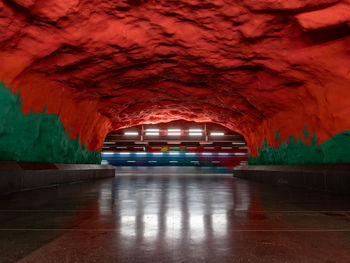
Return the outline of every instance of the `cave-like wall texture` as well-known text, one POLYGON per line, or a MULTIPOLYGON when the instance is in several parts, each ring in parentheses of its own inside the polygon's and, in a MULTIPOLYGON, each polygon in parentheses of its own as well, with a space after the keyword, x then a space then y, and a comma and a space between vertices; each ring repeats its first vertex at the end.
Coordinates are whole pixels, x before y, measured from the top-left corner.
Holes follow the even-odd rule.
POLYGON ((278 130, 283 138, 300 135, 306 123, 309 131, 316 131, 319 144, 339 133, 350 129, 350 0, 122 0, 0 0, 0 77, 13 88, 20 88, 23 100, 22 111, 27 115, 31 107, 37 113, 46 105, 46 114, 57 114, 66 128, 71 127, 70 137, 75 138, 79 134, 84 145, 88 140, 88 149, 98 151, 108 131, 143 123, 155 123, 180 119, 218 123, 244 135, 253 156, 265 137, 268 144, 275 145, 274 132, 278 130))

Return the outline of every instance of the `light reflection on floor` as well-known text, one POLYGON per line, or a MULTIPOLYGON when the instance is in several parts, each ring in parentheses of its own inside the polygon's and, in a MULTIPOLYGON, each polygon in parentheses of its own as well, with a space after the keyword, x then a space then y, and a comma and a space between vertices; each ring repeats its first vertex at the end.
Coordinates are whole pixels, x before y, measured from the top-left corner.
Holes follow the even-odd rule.
POLYGON ((230 174, 206 169, 176 167, 168 170, 128 168, 118 171, 118 177, 98 181, 19 193, 0 198, 0 263, 75 262, 153 262, 221 262, 348 262, 350 247, 350 197, 337 196, 300 189, 267 186, 233 178, 230 174))
MULTIPOLYGON (((200 184, 191 184, 191 178, 173 177, 160 178, 154 177, 125 177, 117 178, 117 197, 119 205, 118 211, 120 224, 120 238, 136 242, 139 240, 146 242, 153 242, 161 237, 165 238, 173 242, 182 242, 183 238, 188 238, 193 242, 202 242, 206 237, 209 234, 217 238, 224 237, 227 232, 227 222, 228 218, 227 214, 233 207, 233 197, 231 192, 225 191, 220 192, 212 191, 213 178, 203 177, 200 184)), ((249 201, 249 197, 243 195, 243 198, 238 197, 237 204, 240 209, 248 209, 249 201)), ((106 189, 101 189, 101 196, 109 198, 111 193, 105 193, 106 189)), ((106 208, 103 202, 100 202, 102 212, 106 208)), ((230 180, 230 176, 225 176, 230 180)))

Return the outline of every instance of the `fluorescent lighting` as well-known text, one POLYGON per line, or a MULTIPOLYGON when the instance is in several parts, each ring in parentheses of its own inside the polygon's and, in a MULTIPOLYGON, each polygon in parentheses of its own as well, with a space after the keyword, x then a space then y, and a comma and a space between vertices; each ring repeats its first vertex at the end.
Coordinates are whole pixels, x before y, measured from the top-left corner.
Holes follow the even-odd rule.
POLYGON ((225 155, 226 156, 230 154, 228 153, 219 153, 219 155, 225 155))
POLYGON ((121 152, 118 154, 123 155, 130 155, 130 152, 121 152))
POLYGON ((138 134, 138 132, 124 132, 124 135, 129 136, 137 136, 138 134))
POLYGON ((159 132, 159 129, 157 128, 153 128, 149 129, 146 129, 146 132, 159 132))
POLYGON ((150 163, 157 163, 157 161, 147 161, 150 163))
POLYGON ((106 160, 102 160, 101 163, 102 164, 108 164, 110 163, 106 160))
POLYGON ((144 152, 136 152, 136 155, 146 155, 148 153, 144 152))
POLYGON ((126 149, 128 147, 117 147, 115 148, 122 149, 126 149))
POLYGON ((199 161, 191 161, 191 163, 199 163, 199 161))
POLYGON ((181 153, 177 152, 169 152, 170 155, 179 155, 181 153))
POLYGON ((216 147, 204 147, 204 149, 214 149, 216 147))
POLYGON ((232 149, 232 147, 221 147, 221 149, 232 149))
POLYGON ((213 136, 222 136, 225 134, 222 132, 211 132, 210 135, 213 136))
POLYGON ((169 163, 178 163, 178 161, 169 161, 169 163))
POLYGON ((203 135, 202 132, 191 132, 190 131, 189 136, 202 136, 203 135))
POLYGON ((135 163, 137 161, 126 161, 129 163, 135 163))
POLYGON ((232 142, 232 145, 245 145, 245 142, 232 142))
POLYGON ((109 152, 105 151, 107 152, 102 152, 102 154, 107 155, 113 155, 115 153, 113 152, 109 152))
POLYGON ((241 155, 239 156, 247 155, 247 153, 234 153, 234 155, 241 155))
POLYGON ((202 155, 208 155, 206 156, 211 155, 213 154, 208 152, 203 152, 205 153, 202 153, 202 155))
POLYGON ((220 163, 220 161, 212 161, 212 163, 220 163))
POLYGON ((163 155, 163 153, 161 152, 154 152, 153 155, 163 155))
POLYGON ((190 134, 192 132, 198 132, 202 133, 202 129, 189 129, 190 134))
POLYGON ((185 153, 185 155, 196 155, 196 153, 192 152, 187 152, 189 153, 185 153))
POLYGON ((168 129, 168 135, 175 136, 173 135, 177 136, 181 135, 181 129, 168 129))
POLYGON ((159 132, 146 132, 145 135, 148 136, 159 136, 159 132))
POLYGON ((104 142, 104 144, 115 144, 117 142, 104 142))

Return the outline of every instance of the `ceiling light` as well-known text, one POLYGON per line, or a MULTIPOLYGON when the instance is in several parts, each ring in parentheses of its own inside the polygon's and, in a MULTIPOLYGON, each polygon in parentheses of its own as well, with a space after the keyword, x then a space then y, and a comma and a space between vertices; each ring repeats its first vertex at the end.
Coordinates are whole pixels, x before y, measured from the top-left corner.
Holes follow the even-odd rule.
POLYGON ((213 136, 222 136, 225 134, 222 132, 211 132, 210 135, 213 136))
POLYGON ((146 132, 145 135, 148 136, 159 136, 159 132, 146 132))
POLYGON ((137 136, 138 134, 138 132, 125 132, 124 135, 129 136, 137 136))
POLYGON ((201 134, 202 130, 203 129, 189 129, 190 134, 192 132, 200 132, 201 134))
POLYGON ((107 155, 113 155, 114 153, 115 152, 111 152, 105 151, 107 152, 102 152, 102 154, 107 155))

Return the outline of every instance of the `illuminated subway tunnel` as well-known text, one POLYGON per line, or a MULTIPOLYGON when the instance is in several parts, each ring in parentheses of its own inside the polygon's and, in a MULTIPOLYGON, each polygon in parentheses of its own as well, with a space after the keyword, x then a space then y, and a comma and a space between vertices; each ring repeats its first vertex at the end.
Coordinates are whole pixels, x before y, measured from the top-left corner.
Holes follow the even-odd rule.
POLYGON ((0 0, 0 216, 0 262, 218 262, 348 262, 350 247, 350 178, 350 58, 350 0, 72 0, 0 0), (256 184, 242 179, 250 179, 268 184, 256 184))
POLYGON ((145 166, 165 166, 169 165, 182 166, 221 166, 230 169, 238 165, 247 163, 247 148, 243 137, 222 126, 208 123, 200 123, 180 121, 174 121, 169 123, 164 123, 156 125, 141 125, 120 130, 109 134, 106 139, 102 151, 102 163, 120 166, 124 165, 145 166))
POLYGON ((30 109, 37 113, 46 106, 46 114, 57 114, 70 138, 76 139, 78 134, 82 145, 93 151, 99 151, 107 134, 120 129, 142 124, 153 124, 181 119, 189 121, 217 123, 243 135, 250 151, 255 156, 264 138, 269 145, 275 145, 275 131, 279 131, 283 139, 301 136, 304 125, 317 134, 319 144, 337 134, 349 130, 349 78, 347 70, 349 66, 348 54, 349 40, 348 19, 341 10, 348 10, 347 1, 276 1, 214 1, 210 2, 184 1, 173 3, 142 1, 111 1, 98 4, 83 1, 79 4, 73 1, 50 1, 45 4, 18 0, 1 2, 1 26, 12 26, 2 34, 0 75, 13 90, 19 88, 23 100, 22 111, 27 115, 30 109))

